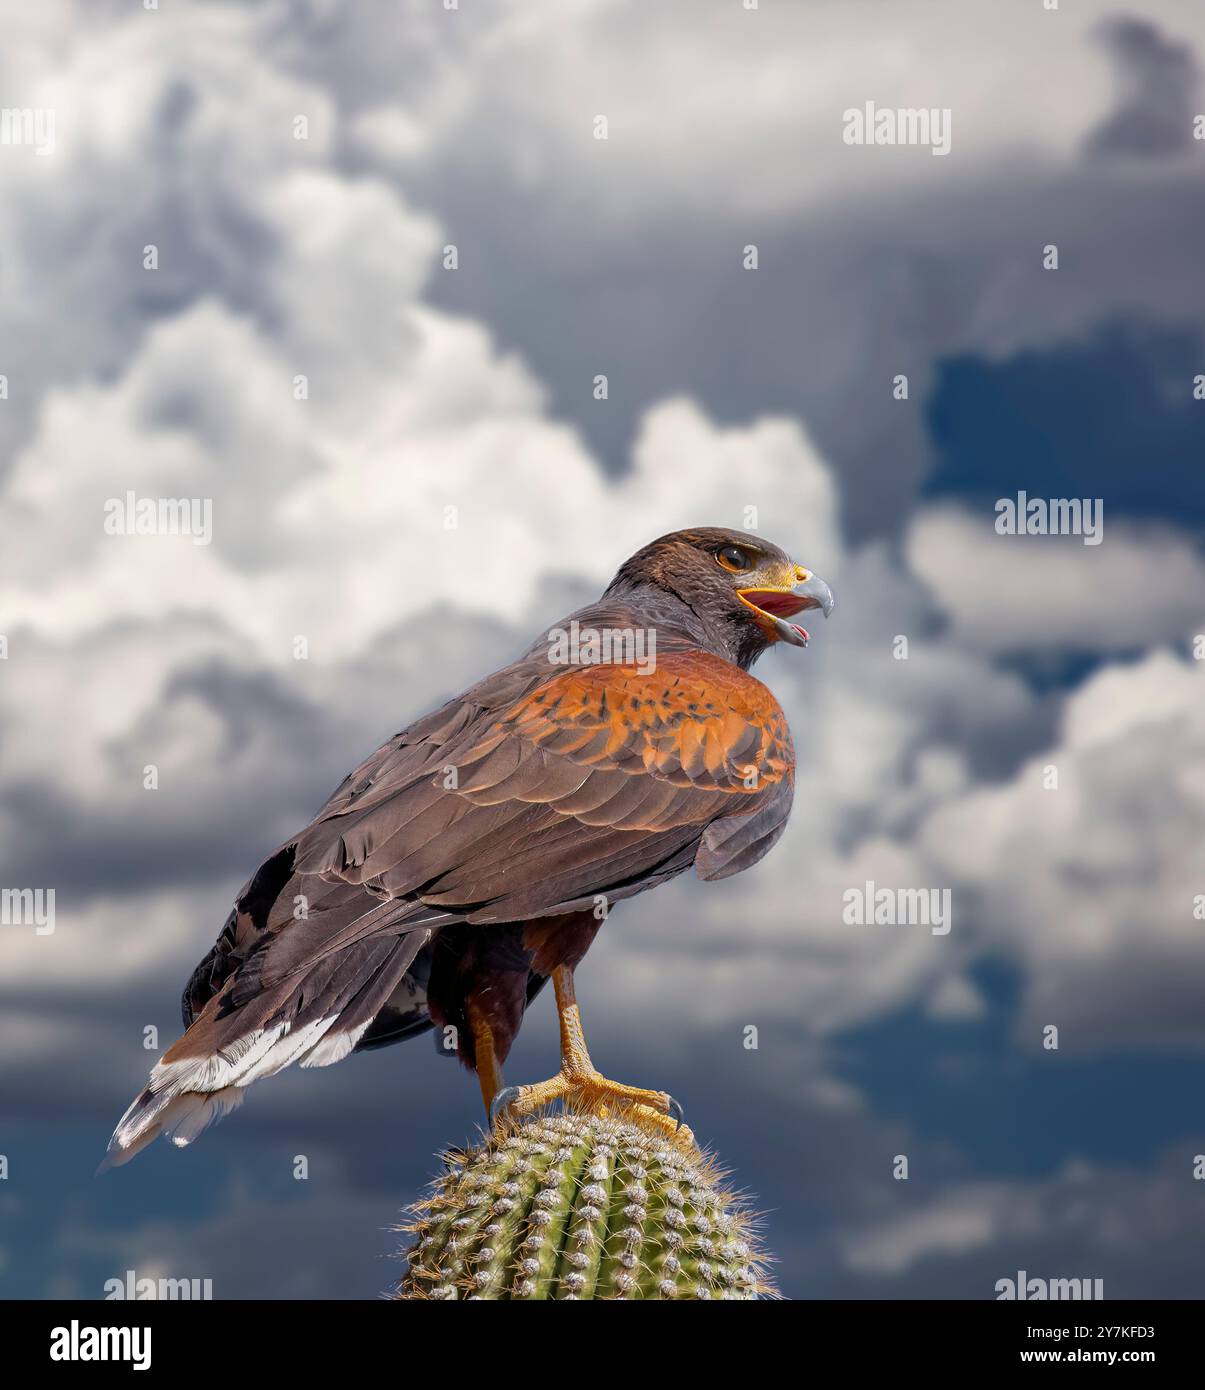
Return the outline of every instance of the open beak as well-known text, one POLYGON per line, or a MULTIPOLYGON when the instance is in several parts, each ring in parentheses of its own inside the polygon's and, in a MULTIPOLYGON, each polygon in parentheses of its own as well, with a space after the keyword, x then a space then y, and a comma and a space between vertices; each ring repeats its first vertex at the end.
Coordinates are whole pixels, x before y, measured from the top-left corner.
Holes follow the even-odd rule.
POLYGON ((806 629, 787 620, 807 609, 820 609, 827 620, 835 605, 835 600, 827 582, 798 565, 795 569, 795 583, 783 586, 774 585, 758 586, 737 590, 739 599, 758 614, 763 626, 773 633, 775 639, 805 648, 811 638, 806 629))

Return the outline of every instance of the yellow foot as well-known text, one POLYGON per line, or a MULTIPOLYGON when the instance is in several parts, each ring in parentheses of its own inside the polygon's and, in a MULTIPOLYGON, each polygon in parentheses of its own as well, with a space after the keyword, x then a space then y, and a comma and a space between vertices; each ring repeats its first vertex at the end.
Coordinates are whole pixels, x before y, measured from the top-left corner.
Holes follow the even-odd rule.
POLYGON ((490 1107, 490 1123, 497 1124, 501 1118, 529 1116, 558 1100, 568 1109, 620 1118, 626 1113, 638 1125, 657 1129, 686 1148, 694 1148, 694 1135, 682 1122, 683 1114, 680 1104, 666 1093, 617 1083, 591 1069, 570 1073, 563 1071, 549 1080, 526 1086, 505 1088, 496 1095, 490 1107))

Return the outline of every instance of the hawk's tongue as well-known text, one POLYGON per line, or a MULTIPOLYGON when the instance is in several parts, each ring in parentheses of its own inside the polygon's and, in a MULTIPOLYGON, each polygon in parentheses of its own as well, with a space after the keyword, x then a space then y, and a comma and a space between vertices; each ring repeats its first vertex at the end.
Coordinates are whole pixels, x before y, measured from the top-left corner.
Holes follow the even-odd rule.
POLYGON ((744 592, 744 597, 770 616, 780 618, 788 618, 807 606, 806 602, 790 590, 750 590, 744 592))

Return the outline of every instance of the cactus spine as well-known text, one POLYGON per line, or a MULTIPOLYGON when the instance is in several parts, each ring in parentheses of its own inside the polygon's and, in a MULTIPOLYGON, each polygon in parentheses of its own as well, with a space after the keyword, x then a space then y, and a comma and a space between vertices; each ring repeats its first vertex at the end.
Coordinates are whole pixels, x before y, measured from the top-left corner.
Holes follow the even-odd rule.
POLYGON ((408 1267, 395 1296, 404 1299, 750 1299, 773 1294, 765 1278, 765 1257, 753 1239, 753 1219, 723 1184, 712 1160, 678 1147, 661 1132, 642 1129, 629 1117, 570 1112, 543 1115, 487 1136, 481 1147, 446 1157, 447 1171, 424 1202, 412 1209, 407 1229, 414 1235, 408 1267))

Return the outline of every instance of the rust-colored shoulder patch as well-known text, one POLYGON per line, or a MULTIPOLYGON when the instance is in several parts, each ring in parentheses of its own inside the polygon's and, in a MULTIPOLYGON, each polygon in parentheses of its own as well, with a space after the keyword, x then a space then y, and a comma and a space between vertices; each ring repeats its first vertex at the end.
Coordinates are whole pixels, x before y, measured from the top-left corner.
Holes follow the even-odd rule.
POLYGON ((526 740, 578 763, 647 773, 666 781, 737 792, 756 792, 794 774, 794 752, 785 716, 769 688, 738 667, 706 652, 675 652, 658 659, 655 671, 643 675, 635 665, 575 666, 558 672, 515 707, 503 722, 526 740))

